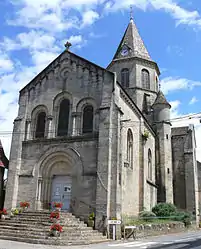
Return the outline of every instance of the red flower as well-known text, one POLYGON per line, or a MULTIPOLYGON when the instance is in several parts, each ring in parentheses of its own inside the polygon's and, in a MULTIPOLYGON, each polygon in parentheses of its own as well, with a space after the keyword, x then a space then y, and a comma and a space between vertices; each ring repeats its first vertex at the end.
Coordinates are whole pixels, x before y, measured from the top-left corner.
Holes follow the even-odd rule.
POLYGON ((28 207, 26 208, 30 207, 30 203, 26 202, 20 202, 20 207, 28 207))
POLYGON ((7 210, 5 208, 2 210, 0 210, 0 215, 3 215, 1 214, 6 215, 7 215, 7 210))
POLYGON ((50 217, 50 218, 54 218, 59 219, 60 217, 60 216, 59 212, 51 212, 50 217))
POLYGON ((51 230, 55 230, 60 232, 64 231, 62 229, 63 227, 59 224, 53 224, 50 229, 51 230))
POLYGON ((54 207, 58 208, 62 208, 63 204, 59 202, 54 202, 53 206, 54 204, 54 207))

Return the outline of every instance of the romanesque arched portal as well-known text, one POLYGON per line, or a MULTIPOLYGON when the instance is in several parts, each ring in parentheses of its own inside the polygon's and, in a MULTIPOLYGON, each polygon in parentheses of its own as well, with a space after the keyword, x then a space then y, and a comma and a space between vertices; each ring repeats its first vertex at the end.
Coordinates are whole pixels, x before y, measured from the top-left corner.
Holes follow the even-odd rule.
POLYGON ((39 163, 37 197, 37 209, 47 209, 49 206, 49 204, 55 201, 63 203, 63 210, 70 210, 70 205, 72 198, 76 197, 77 193, 79 193, 79 186, 82 180, 83 173, 83 169, 81 159, 78 152, 74 149, 70 148, 63 150, 53 148, 48 150, 45 154, 41 159, 39 163))

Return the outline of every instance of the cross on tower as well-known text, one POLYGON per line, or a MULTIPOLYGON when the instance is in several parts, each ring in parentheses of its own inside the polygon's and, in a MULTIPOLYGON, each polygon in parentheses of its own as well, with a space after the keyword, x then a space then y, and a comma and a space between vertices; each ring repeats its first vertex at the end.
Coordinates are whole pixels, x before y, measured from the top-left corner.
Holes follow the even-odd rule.
POLYGON ((133 8, 131 4, 130 7, 130 20, 133 20, 133 8))
POLYGON ((65 45, 64 45, 66 48, 66 50, 70 50, 68 49, 73 45, 71 43, 67 41, 65 45))

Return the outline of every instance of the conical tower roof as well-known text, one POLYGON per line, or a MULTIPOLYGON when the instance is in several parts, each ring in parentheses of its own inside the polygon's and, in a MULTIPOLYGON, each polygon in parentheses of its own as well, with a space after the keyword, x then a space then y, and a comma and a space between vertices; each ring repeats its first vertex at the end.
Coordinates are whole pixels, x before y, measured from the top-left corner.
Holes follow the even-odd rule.
POLYGON ((153 107, 157 105, 168 105, 170 109, 171 107, 171 106, 167 100, 166 99, 164 95, 160 89, 155 100, 155 103, 154 101, 153 107))
POLYGON ((116 52, 113 59, 114 60, 122 58, 131 57, 138 57, 143 58, 149 60, 151 60, 151 58, 146 48, 142 39, 134 22, 133 18, 131 18, 127 28, 122 39, 116 52), (128 52, 126 55, 121 53, 122 49, 125 49, 123 48, 127 48, 128 52))

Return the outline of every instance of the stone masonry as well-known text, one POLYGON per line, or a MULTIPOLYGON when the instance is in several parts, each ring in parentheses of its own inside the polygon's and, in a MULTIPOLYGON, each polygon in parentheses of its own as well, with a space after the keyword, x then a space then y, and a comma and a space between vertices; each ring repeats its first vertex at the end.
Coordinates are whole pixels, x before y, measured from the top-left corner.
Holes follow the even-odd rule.
MULTIPOLYGON (((173 202, 173 192, 174 192, 175 202, 179 207, 181 201, 178 193, 173 191, 173 175, 181 173, 174 170, 177 159, 173 158, 172 165, 172 154, 176 148, 173 135, 173 142, 171 143, 170 106, 159 88, 158 79, 160 72, 158 66, 150 57, 138 32, 133 19, 131 19, 122 40, 112 61, 106 69, 76 55, 67 49, 63 52, 28 84, 20 91, 18 115, 14 122, 6 196, 5 207, 9 209, 17 206, 21 200, 30 201, 32 210, 46 210, 54 200, 64 202, 64 209, 83 219, 87 219, 93 211, 96 216, 96 228, 104 217, 121 219, 125 216, 137 216, 143 209, 150 210, 158 201, 167 202, 173 202), (65 183, 61 182, 60 178, 65 179, 65 183)), ((193 152, 184 150, 181 156, 185 157, 187 169, 193 178, 194 162, 191 158, 193 152)), ((186 190, 188 203, 186 209, 191 210, 189 199, 197 187, 194 180, 194 188, 186 190)), ((186 188, 192 179, 188 178, 183 183, 186 188)), ((184 142, 180 141, 179 146, 184 146, 184 142)))

